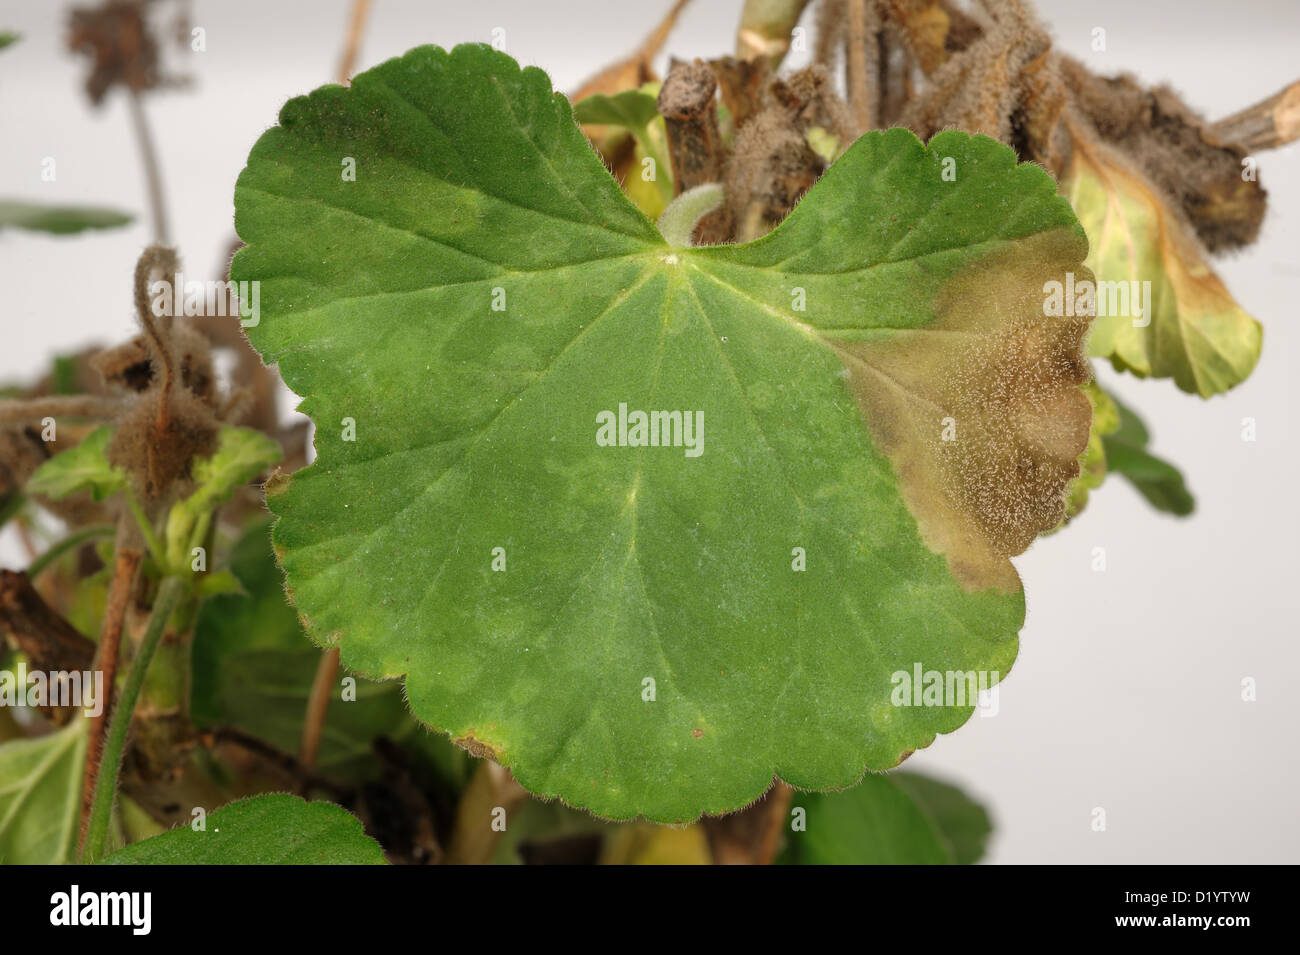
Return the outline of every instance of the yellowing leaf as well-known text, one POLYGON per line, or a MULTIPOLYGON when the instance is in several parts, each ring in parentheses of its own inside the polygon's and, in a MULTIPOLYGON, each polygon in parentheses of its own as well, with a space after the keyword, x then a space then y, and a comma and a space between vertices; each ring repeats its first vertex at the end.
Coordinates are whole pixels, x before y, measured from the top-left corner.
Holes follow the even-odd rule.
POLYGON ((1261 326, 1238 305, 1150 184, 1111 149, 1086 137, 1073 127, 1075 148, 1062 185, 1091 241, 1088 263, 1098 280, 1097 315, 1089 342, 1090 355, 1109 358, 1117 368, 1143 377, 1172 378, 1181 390, 1206 397, 1232 389, 1249 375, 1258 360, 1262 339, 1261 326), (1133 306, 1132 291, 1140 289, 1146 313, 1133 306), (1104 289, 1103 283, 1127 283, 1104 289), (1122 294, 1131 295, 1125 307, 1122 294))

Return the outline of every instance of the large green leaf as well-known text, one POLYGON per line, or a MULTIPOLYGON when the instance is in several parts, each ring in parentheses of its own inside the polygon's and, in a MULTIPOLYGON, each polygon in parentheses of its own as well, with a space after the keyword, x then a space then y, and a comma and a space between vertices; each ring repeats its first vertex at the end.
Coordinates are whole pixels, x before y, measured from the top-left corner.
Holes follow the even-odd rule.
POLYGON ((254 797, 231 803, 209 814, 202 831, 183 826, 144 840, 106 856, 101 864, 132 865, 381 865, 385 862, 379 845, 365 833, 359 820, 341 807, 327 802, 310 802, 282 793, 254 797))
POLYGON ((991 139, 947 131, 925 147, 904 129, 866 135, 847 151, 776 231, 746 246, 672 249, 620 192, 542 72, 480 45, 421 49, 289 104, 255 147, 236 187, 237 279, 261 281, 263 321, 248 333, 316 420, 316 463, 268 492, 289 589, 313 637, 341 647, 345 665, 376 677, 403 676, 416 715, 512 768, 522 785, 612 817, 679 821, 748 804, 778 775, 801 788, 842 787, 964 723, 973 706, 892 706, 893 674, 914 666, 1004 674, 1014 660, 1025 603, 1010 557, 1058 520, 1089 431, 1083 318, 1044 318, 1043 283, 1085 273, 1085 236, 1049 176, 991 139), (624 404, 631 410, 685 411, 704 423, 697 455, 678 431, 663 446, 598 446, 597 423, 624 404), (339 174, 345 157, 355 159, 355 182, 339 174))
MULTIPOLYGON (((244 592, 213 597, 203 603, 196 622, 193 651, 192 716, 200 727, 234 726, 292 753, 299 747, 308 700, 321 652, 306 637, 283 592, 282 578, 271 551, 268 526, 262 524, 249 529, 236 546, 229 563, 244 592)), ((411 718, 397 682, 377 683, 358 678, 355 699, 344 700, 336 689, 323 730, 316 766, 325 775, 348 780, 371 779, 383 770, 373 751, 372 741, 379 735, 402 744, 447 783, 457 788, 467 780, 470 759, 440 736, 435 738, 411 718)))
POLYGON ((61 729, 38 738, 13 740, 0 744, 0 864, 57 864, 67 861, 76 839, 81 799, 81 782, 86 740, 86 723, 78 717, 61 729))
POLYGON ((60 235, 76 233, 88 230, 120 227, 131 223, 132 215, 107 208, 76 206, 62 206, 0 199, 0 230, 9 227, 60 235))
POLYGON ((968 864, 978 859, 991 829, 986 812, 957 789, 912 773, 869 774, 851 790, 826 793, 795 793, 791 808, 805 810, 804 829, 788 831, 782 862, 803 865, 868 864, 911 865, 968 864))

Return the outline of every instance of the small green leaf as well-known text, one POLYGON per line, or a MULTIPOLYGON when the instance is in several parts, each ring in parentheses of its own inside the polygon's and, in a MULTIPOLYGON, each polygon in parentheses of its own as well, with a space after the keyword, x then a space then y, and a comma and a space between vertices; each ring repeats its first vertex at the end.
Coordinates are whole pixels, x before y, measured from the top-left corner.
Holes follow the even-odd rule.
MULTIPOLYGON (((786 833, 786 849, 781 859, 784 864, 811 865, 931 865, 952 864, 956 859, 956 853, 933 819, 893 774, 868 774, 850 790, 822 793, 795 792, 791 806, 792 816, 800 808, 806 813, 803 830, 792 829, 786 833)), ((970 855, 969 841, 962 841, 963 854, 970 855)))
POLYGON ((238 578, 228 569, 223 569, 205 574, 199 578, 197 589, 198 597, 205 599, 222 595, 243 594, 242 585, 238 578))
POLYGON ((960 865, 974 864, 983 857, 993 826, 987 810, 956 787, 919 773, 897 771, 889 775, 903 791, 907 793, 934 825, 950 849, 954 863, 960 865))
POLYGON ((672 167, 668 160, 665 124, 657 109, 658 83, 649 83, 636 90, 625 90, 614 95, 594 94, 576 103, 573 108, 574 119, 581 124, 606 125, 625 130, 635 138, 638 151, 632 174, 624 184, 626 191, 648 216, 657 216, 673 197, 674 191, 672 167), (654 182, 658 187, 647 195, 642 176, 646 157, 654 161, 654 182), (647 204, 649 198, 656 200, 647 204))
POLYGON ((130 214, 103 208, 76 206, 59 206, 10 200, 0 200, 0 231, 7 227, 63 235, 85 231, 119 227, 130 223, 134 220, 130 214))
POLYGON ((578 122, 584 124, 615 125, 636 133, 642 131, 659 117, 656 97, 645 90, 638 89, 623 91, 612 96, 597 94, 589 96, 574 104, 573 117, 578 122))
POLYGON ((943 132, 925 146, 903 128, 869 133, 847 150, 777 230, 746 246, 673 248, 623 195, 542 73, 478 45, 421 49, 288 104, 255 147, 236 187, 236 226, 244 241, 232 277, 262 282, 263 318, 249 339, 282 373, 316 423, 317 460, 268 496, 288 585, 312 637, 340 647, 345 666, 381 679, 402 676, 416 715, 509 766, 523 786, 612 817, 678 822, 747 805, 779 776, 804 789, 846 786, 964 723, 974 705, 894 706, 893 674, 921 664, 1000 677, 1014 661, 1025 601, 1011 558, 1059 520, 1089 432, 1084 318, 1045 318, 1043 283, 1086 272, 1084 235, 1049 175, 990 138, 943 132), (662 443, 628 432, 629 411, 661 411, 662 443), (339 156, 356 158, 356 181, 340 179, 339 156))
POLYGON ((183 502, 186 509, 196 515, 207 513, 231 498, 237 490, 280 460, 282 452, 278 443, 260 431, 226 426, 221 428, 218 437, 218 447, 211 457, 198 461, 193 467, 193 476, 197 489, 183 502))
POLYGON ((13 740, 0 744, 0 864, 57 864, 67 861, 77 836, 81 797, 82 770, 86 745, 86 723, 77 717, 63 728, 38 738, 13 740))
POLYGON ((20 35, 10 31, 0 31, 0 50, 16 42, 20 39, 20 35))
POLYGON ((60 499, 79 491, 89 491, 94 500, 101 501, 124 488, 126 484, 126 473, 108 462, 107 447, 112 437, 112 428, 102 426, 91 433, 77 445, 56 455, 45 462, 33 473, 26 486, 27 493, 43 495, 55 499, 60 499))
POLYGON ((203 832, 184 826, 144 840, 106 856, 100 863, 107 865, 381 865, 385 863, 380 846, 365 833, 359 820, 340 806, 325 802, 309 802, 286 794, 270 794, 233 802, 209 814, 203 832))
POLYGON ((1111 396, 1117 410, 1119 425, 1117 430, 1103 438, 1108 470, 1124 476, 1156 510, 1182 516, 1191 515, 1195 506, 1194 498, 1186 486, 1181 472, 1174 466, 1154 456, 1146 450, 1151 437, 1147 429, 1136 413, 1111 396))

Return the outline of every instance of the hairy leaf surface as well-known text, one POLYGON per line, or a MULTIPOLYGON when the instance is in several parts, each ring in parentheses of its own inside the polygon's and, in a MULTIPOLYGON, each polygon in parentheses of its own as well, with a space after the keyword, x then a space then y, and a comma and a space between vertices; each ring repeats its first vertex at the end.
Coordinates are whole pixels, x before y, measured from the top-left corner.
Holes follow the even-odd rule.
POLYGON ((249 338, 281 371, 317 424, 315 464, 269 490, 277 546, 292 597, 317 641, 340 645, 345 665, 378 678, 402 676, 418 717, 512 768, 523 786, 611 817, 680 821, 740 807, 763 793, 775 774, 801 788, 843 787, 964 723, 973 705, 893 706, 891 674, 914 667, 1005 673, 1014 659, 1025 604, 1011 558, 1063 517, 1063 495, 1090 433, 1083 318, 1045 318, 1043 284, 1085 270, 1086 238, 1049 176, 991 139, 947 131, 924 146, 904 129, 866 135, 847 151, 776 231, 742 247, 673 248, 620 192, 543 73, 480 45, 446 51, 428 46, 288 104, 254 149, 236 188, 237 279, 261 281, 263 319, 249 338), (623 412, 681 412, 681 430, 661 416, 660 442, 608 422, 623 412), (355 182, 339 175, 344 157, 356 159, 355 182), (686 418, 703 424, 688 442, 686 418))
POLYGON ((310 802, 285 794, 269 794, 233 802, 209 814, 202 832, 183 826, 128 846, 105 857, 100 864, 127 865, 383 865, 385 860, 378 844, 365 833, 359 820, 340 806, 324 802, 310 802))

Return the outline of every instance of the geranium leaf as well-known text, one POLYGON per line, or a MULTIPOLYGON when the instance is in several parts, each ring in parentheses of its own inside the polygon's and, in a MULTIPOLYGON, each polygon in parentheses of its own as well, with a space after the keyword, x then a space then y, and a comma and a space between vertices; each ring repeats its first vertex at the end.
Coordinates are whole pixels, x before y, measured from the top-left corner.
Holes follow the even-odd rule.
POLYGON ((1153 507, 1160 511, 1182 516, 1191 515, 1195 506, 1194 498, 1186 486, 1181 472, 1174 466, 1147 451, 1150 437, 1146 427, 1133 411, 1112 396, 1111 400, 1117 411, 1119 428, 1103 437, 1108 471, 1124 476, 1153 507))
POLYGON ((56 455, 45 462, 33 473, 26 486, 28 493, 44 495, 58 500, 78 491, 88 491, 94 500, 101 501, 124 487, 126 482, 125 472, 111 465, 107 456, 107 446, 112 437, 112 428, 102 427, 92 432, 77 445, 56 455))
POLYGON ((11 740, 0 744, 0 865, 37 865, 59 864, 67 861, 77 834, 81 795, 81 780, 86 742, 86 726, 83 720, 75 719, 65 727, 38 738, 11 740))
POLYGON ((211 456, 197 461, 193 466, 193 476, 197 488, 181 505, 192 514, 201 515, 230 499, 238 488, 250 481, 280 459, 282 452, 278 442, 255 429, 224 426, 219 430, 217 448, 211 456))
POLYGON ((287 794, 261 795, 231 803, 209 814, 202 831, 183 826, 112 852, 100 862, 106 865, 382 865, 385 861, 379 845, 365 833, 359 820, 340 806, 325 802, 309 802, 287 794))
POLYGON ((953 863, 960 865, 974 864, 983 857, 993 826, 987 810, 957 787, 916 772, 896 772, 888 774, 932 822, 951 851, 953 863))
POLYGON ((614 125, 639 134, 659 117, 656 96, 644 89, 624 90, 614 95, 594 94, 584 98, 573 105, 573 116, 576 121, 583 124, 614 125))
POLYGON ((1083 318, 1045 318, 1043 284, 1086 273, 1084 234, 1048 175, 989 138, 947 131, 924 146, 904 129, 866 135, 847 151, 776 231, 744 247, 671 248, 620 192, 543 73, 480 45, 421 49, 289 104, 253 150, 236 188, 237 280, 260 280, 263 321, 248 334, 317 421, 315 464, 268 491, 291 597, 316 640, 341 646, 345 665, 376 677, 403 676, 416 715, 513 769, 523 786, 611 817, 679 821, 748 804, 778 775, 800 788, 842 787, 964 723, 973 706, 892 706, 892 674, 916 664, 1004 674, 1015 658, 1024 597, 1009 558, 1056 524, 1090 430, 1083 318), (656 418, 663 442, 610 423, 632 411, 680 412, 656 418))
POLYGON ((64 206, 8 200, 0 200, 0 230, 9 227, 60 235, 71 234, 94 229, 116 228, 130 224, 133 218, 130 214, 107 208, 79 206, 64 206))
POLYGON ((1097 295, 1097 317, 1088 345, 1091 355, 1110 359, 1116 368, 1144 377, 1172 378, 1179 389, 1205 397, 1224 392, 1244 380, 1257 364, 1262 344, 1262 327, 1239 306, 1150 184, 1106 146, 1076 134, 1071 163, 1061 183, 1092 243, 1088 263, 1099 282, 1123 283, 1097 295), (1141 294, 1147 309, 1145 314, 1120 297, 1124 290, 1141 294), (1149 295, 1142 293, 1143 283, 1149 283, 1149 295))
POLYGON ((826 793, 795 793, 791 810, 803 809, 802 829, 793 826, 786 836, 786 847, 780 862, 802 865, 850 865, 869 864, 902 865, 966 864, 980 857, 990 828, 985 811, 955 788, 912 774, 869 774, 850 790, 826 793))

